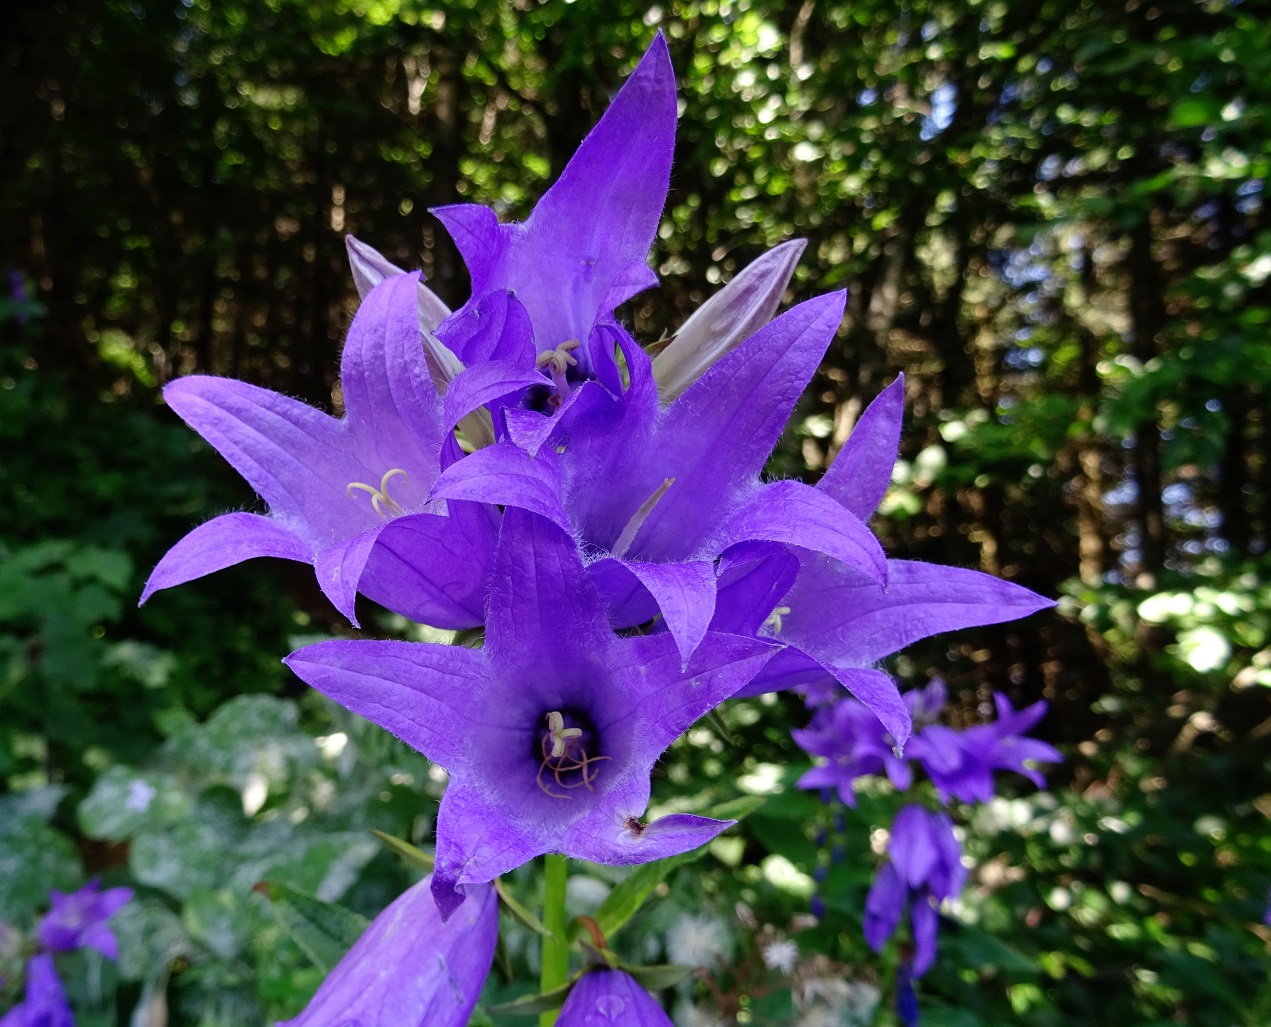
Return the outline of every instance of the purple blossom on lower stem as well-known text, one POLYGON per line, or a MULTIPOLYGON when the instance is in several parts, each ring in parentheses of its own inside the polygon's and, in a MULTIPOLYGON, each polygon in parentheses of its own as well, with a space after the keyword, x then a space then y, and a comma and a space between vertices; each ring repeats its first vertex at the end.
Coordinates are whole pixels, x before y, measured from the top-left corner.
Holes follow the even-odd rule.
POLYGON ((913 782, 913 763, 917 763, 930 778, 944 802, 951 797, 967 802, 986 802, 994 793, 994 774, 1002 769, 1023 774, 1040 787, 1045 781, 1029 762, 1059 762, 1063 756, 1049 744, 1023 735, 1042 718, 1048 705, 1042 701, 1016 712, 1006 697, 996 693, 997 721, 957 731, 937 722, 946 700, 945 684, 937 679, 924 688, 908 691, 902 696, 914 722, 914 733, 906 744, 903 756, 897 756, 895 740, 869 709, 849 695, 818 708, 809 727, 791 732, 796 742, 810 754, 826 761, 806 773, 798 783, 804 789, 835 789, 844 803, 855 805, 854 781, 862 776, 886 774, 898 791, 908 790, 913 782))
POLYGON ((598 968, 587 972, 572 988, 560 1012, 556 1027, 660 1027, 672 1027, 672 1021, 642 985, 624 971, 598 968))
POLYGON ((74 1020, 61 982, 57 975, 52 957, 46 954, 39 954, 29 959, 26 969, 26 988, 24 1000, 0 1018, 0 1027, 74 1027, 74 1020))
POLYGON ((866 899, 864 929, 866 940, 875 951, 880 951, 895 930, 907 909, 915 951, 912 972, 918 978, 929 969, 935 957, 939 902, 958 896, 965 882, 966 871, 961 862, 961 848, 954 834, 952 821, 946 814, 933 812, 916 805, 906 805, 898 814, 893 825, 888 846, 889 861, 882 866, 866 899))
POLYGON ((36 937, 40 945, 49 952, 67 952, 86 947, 95 949, 113 961, 118 958, 117 942, 109 926, 109 920, 116 912, 131 900, 134 894, 131 888, 123 887, 101 890, 100 881, 94 879, 76 891, 68 894, 55 890, 51 892, 52 907, 37 926, 36 937))
POLYGON ((706 843, 733 822, 673 814, 646 824, 641 820, 650 798, 650 772, 662 752, 695 721, 732 695, 761 668, 776 648, 769 642, 720 634, 706 634, 686 666, 670 634, 620 637, 610 628, 605 606, 578 553, 574 540, 548 521, 515 508, 505 512, 491 579, 484 648, 387 641, 330 641, 298 650, 284 661, 308 684, 398 736, 447 770, 451 776, 437 819, 436 869, 431 887, 445 916, 459 906, 466 886, 485 882, 549 851, 607 864, 643 863, 687 851, 706 843))
POLYGON ((302 1014, 277 1027, 462 1027, 466 1025, 491 967, 498 934, 498 901, 493 886, 481 885, 470 888, 464 910, 443 923, 430 893, 431 878, 426 878, 402 894, 377 917, 322 984, 302 1014))
POLYGON ((908 962, 902 961, 897 967, 895 977, 895 1001, 897 1018, 904 1027, 919 1027, 919 1006, 913 982, 913 970, 908 962))

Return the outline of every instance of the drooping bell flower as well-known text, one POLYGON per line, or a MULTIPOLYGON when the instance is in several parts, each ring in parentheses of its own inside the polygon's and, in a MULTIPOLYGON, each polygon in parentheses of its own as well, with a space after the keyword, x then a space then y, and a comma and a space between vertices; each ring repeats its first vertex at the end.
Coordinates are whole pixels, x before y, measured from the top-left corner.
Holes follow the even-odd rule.
POLYGON ((727 550, 752 543, 797 545, 852 566, 864 579, 882 581, 885 563, 881 548, 862 522, 831 497, 797 481, 762 482, 760 474, 792 410, 840 324, 845 300, 841 293, 806 302, 781 315, 716 362, 665 409, 661 406, 647 355, 623 332, 618 337, 631 380, 620 397, 596 389, 562 421, 560 440, 544 446, 542 434, 519 434, 525 420, 508 415, 509 439, 479 451, 447 468, 439 478, 433 495, 520 507, 541 514, 575 536, 589 555, 589 573, 608 602, 614 625, 620 627, 642 623, 661 613, 685 660, 704 636, 714 614, 719 559, 727 550))
MULTIPOLYGON (((903 746, 909 733, 909 714, 891 678, 875 666, 885 657, 922 638, 952 630, 1013 620, 1055 604, 1027 589, 974 570, 903 560, 887 560, 885 580, 877 580, 850 563, 806 552, 783 570, 792 582, 777 608, 780 616, 770 616, 759 631, 787 646, 741 694, 753 695, 788 687, 818 688, 828 680, 843 686, 878 714, 898 746, 903 746)), ((846 514, 865 522, 872 516, 887 488, 897 453, 903 412, 903 378, 899 378, 869 405, 838 455, 815 489, 821 497, 833 500, 846 514)), ((735 625, 753 613, 754 582, 743 578, 736 595, 720 590, 719 609, 711 626, 717 630, 736 630, 735 625)), ((768 577, 782 573, 778 561, 768 577)))
POLYGON ((267 516, 241 512, 227 513, 197 527, 167 553, 150 576, 142 597, 254 557, 269 556, 313 563, 323 593, 353 622, 357 591, 408 617, 440 627, 459 628, 480 625, 485 602, 481 589, 496 536, 497 518, 492 511, 469 504, 438 504, 428 499, 443 459, 459 455, 443 423, 442 403, 425 368, 417 311, 417 274, 388 277, 369 293, 356 314, 343 354, 341 384, 346 415, 339 419, 283 395, 231 379, 194 375, 172 382, 163 393, 168 404, 236 468, 270 507, 267 516))
POLYGON ((625 972, 616 969, 596 968, 587 972, 572 988, 557 1018, 557 1027, 673 1027, 672 1021, 642 985, 625 972))
POLYGON ((437 818, 436 867, 431 888, 446 916, 464 899, 460 889, 487 881, 549 851, 611 865, 641 863, 684 852, 708 841, 732 823, 688 815, 672 815, 644 824, 653 765, 669 744, 701 716, 736 692, 772 656, 771 642, 708 633, 685 666, 669 634, 621 638, 610 628, 602 598, 586 572, 573 539, 543 518, 512 508, 505 513, 489 587, 489 610, 483 649, 389 641, 329 641, 299 650, 284 661, 309 685, 395 734, 447 770, 450 778, 437 818))
POLYGON ((489 885, 472 886, 463 910, 443 923, 430 893, 430 876, 410 888, 384 909, 325 980, 301 1015, 276 1027, 465 1027, 491 967, 498 934, 498 904, 496 891, 489 885))
POLYGON ((109 921, 114 914, 131 900, 134 894, 132 888, 122 887, 101 890, 100 881, 95 879, 69 894, 54 890, 50 893, 51 909, 40 921, 36 929, 37 942, 48 952, 68 952, 85 947, 94 949, 113 961, 118 958, 117 942, 109 926, 109 921))
POLYGON ((74 1020, 61 982, 57 975, 52 957, 46 954, 39 954, 32 957, 26 965, 26 982, 25 999, 0 1018, 0 1027, 74 1027, 74 1020))
POLYGON ((864 923, 865 939, 876 952, 880 951, 895 930, 907 909, 915 950, 912 971, 914 977, 920 977, 930 968, 935 958, 939 903, 958 896, 966 880, 966 871, 961 862, 961 848, 953 832, 953 823, 946 814, 933 812, 916 805, 907 805, 898 814, 892 828, 888 846, 889 861, 881 867, 866 899, 864 923))

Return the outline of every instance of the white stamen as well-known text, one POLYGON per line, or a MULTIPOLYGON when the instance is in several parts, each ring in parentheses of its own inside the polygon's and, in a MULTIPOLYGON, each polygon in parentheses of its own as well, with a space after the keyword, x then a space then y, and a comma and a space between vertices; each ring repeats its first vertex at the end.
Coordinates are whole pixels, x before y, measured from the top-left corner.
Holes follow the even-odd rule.
POLYGON ((376 514, 384 519, 405 513, 404 509, 388 495, 388 484, 393 477, 401 475, 404 481, 409 477, 406 471, 400 468, 393 468, 384 473, 378 488, 362 482, 353 482, 348 484, 346 491, 350 498, 354 498, 354 491, 363 491, 371 495, 371 504, 376 514))
POLYGON ((558 711, 552 711, 547 714, 548 729, 552 739, 551 758, 556 759, 562 758, 565 754, 567 740, 582 737, 583 731, 579 728, 564 728, 564 722, 563 715, 558 711))

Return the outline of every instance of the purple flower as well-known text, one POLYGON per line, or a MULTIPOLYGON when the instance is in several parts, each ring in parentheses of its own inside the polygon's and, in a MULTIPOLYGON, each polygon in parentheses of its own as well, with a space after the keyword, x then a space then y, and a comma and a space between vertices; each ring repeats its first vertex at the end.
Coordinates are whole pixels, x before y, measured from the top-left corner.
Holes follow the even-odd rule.
POLYGON ((463 1027, 467 1022, 490 969, 498 933, 498 905, 495 890, 489 885, 473 886, 468 893, 471 900, 461 913, 442 923, 429 890, 431 878, 425 878, 400 896, 379 915, 321 985, 303 1013, 277 1027, 463 1027))
MULTIPOLYGON (((509 439, 456 462, 439 477, 434 495, 514 506, 540 514, 577 537, 589 560, 589 572, 607 601, 616 627, 640 624, 661 613, 685 660, 708 631, 716 609, 717 581, 731 582, 731 565, 794 544, 852 565, 860 580, 882 579, 885 561, 880 546, 862 522, 830 497, 794 480, 764 484, 759 477, 794 405, 838 328, 844 310, 842 293, 806 302, 777 318, 719 360, 666 408, 661 407, 648 356, 623 332, 618 337, 631 379, 625 393, 593 388, 559 422, 560 434, 550 446, 538 446, 545 436, 508 414, 509 439)), ((761 625, 780 596, 780 589, 765 584, 770 602, 758 618, 761 625)), ((722 619, 716 630, 754 634, 722 619)))
MULTIPOLYGON (((829 679, 846 688, 878 714, 899 746, 909 735, 909 713, 889 676, 875 668, 878 661, 920 639, 946 631, 1013 620, 1054 604, 1029 590, 976 571, 903 560, 887 560, 885 580, 873 578, 848 562, 808 553, 782 567, 776 560, 759 574, 760 582, 790 575, 793 583, 780 601, 780 616, 770 618, 762 631, 788 646, 740 695, 753 695, 788 687, 822 688, 829 679)), ((903 411, 903 379, 896 380, 865 410, 849 439, 815 489, 822 498, 830 498, 848 514, 863 522, 870 518, 887 489, 897 451, 903 411)), ((751 611, 758 586, 752 574, 728 589, 721 588, 714 629, 731 630, 724 622, 742 622, 735 610, 751 611)))
POLYGON ((1039 702, 1016 714, 1006 697, 996 694, 998 721, 957 731, 936 722, 946 701, 945 685, 938 678, 924 688, 906 692, 902 697, 913 719, 914 731, 901 757, 896 755, 894 738, 866 707, 849 695, 818 708, 808 728, 791 732, 796 742, 810 754, 826 761, 804 774, 798 785, 806 789, 835 788, 846 805, 855 805, 854 781, 860 777, 885 773, 897 789, 905 792, 913 783, 912 763, 916 760, 932 781, 944 802, 952 796, 966 802, 986 802, 994 792, 993 774, 1000 769, 1023 773, 1041 787, 1045 779, 1024 761, 1056 762, 1063 757, 1047 743, 1021 736, 1045 714, 1046 702, 1039 702))
POLYGON ((919 1006, 913 983, 913 969, 907 962, 902 962, 897 965, 895 977, 895 998, 897 1018, 904 1027, 919 1027, 919 1006))
POLYGON ((613 969, 593 969, 585 974, 572 988, 560 1012, 556 1027, 672 1027, 672 1021, 642 985, 625 972, 613 969))
POLYGON ((492 511, 457 503, 448 511, 427 499, 443 460, 460 455, 443 421, 442 403, 428 375, 420 340, 416 301, 417 275, 387 278, 366 297, 355 318, 343 353, 341 382, 346 415, 340 420, 288 397, 231 379, 190 375, 165 388, 166 402, 237 469, 269 505, 269 517, 239 512, 222 515, 196 528, 169 551, 149 577, 141 602, 154 593, 256 556, 271 556, 313 563, 322 590, 353 623, 357 590, 403 615, 442 627, 472 627, 482 622, 482 586, 497 528, 492 511))
POLYGON ((483 649, 405 642, 331 641, 303 649, 286 658, 287 665, 314 688, 386 728, 446 769, 451 776, 437 820, 437 863, 432 888, 445 915, 463 900, 458 887, 489 881, 541 853, 554 852, 613 865, 645 862, 696 848, 730 824, 690 815, 671 815, 646 825, 640 821, 649 800, 651 767, 671 742, 698 718, 738 690, 769 659, 774 647, 760 640, 708 633, 685 668, 669 634, 619 638, 610 628, 602 598, 588 576, 572 539, 544 519, 512 508, 505 514, 490 585, 486 637, 483 649))
POLYGON ((112 961, 118 958, 117 942, 108 925, 109 919, 133 898, 133 889, 124 887, 101 890, 99 881, 95 879, 68 895, 54 889, 51 893, 52 908, 37 925, 36 938, 42 947, 51 952, 67 952, 84 947, 94 948, 112 961))
POLYGON ((892 828, 888 849, 890 860, 882 866, 866 899, 864 925, 865 939, 875 951, 880 951, 908 908, 915 951, 912 975, 917 978, 929 969, 935 957, 938 920, 937 907, 941 901, 958 896, 965 882, 967 872, 961 863, 961 850, 953 831, 953 824, 947 814, 932 812, 915 805, 907 805, 898 814, 892 828))
POLYGON ((24 1000, 0 1018, 0 1027, 74 1027, 74 1021, 61 982, 57 976, 52 957, 46 954, 34 955, 28 962, 26 969, 26 994, 24 1000))

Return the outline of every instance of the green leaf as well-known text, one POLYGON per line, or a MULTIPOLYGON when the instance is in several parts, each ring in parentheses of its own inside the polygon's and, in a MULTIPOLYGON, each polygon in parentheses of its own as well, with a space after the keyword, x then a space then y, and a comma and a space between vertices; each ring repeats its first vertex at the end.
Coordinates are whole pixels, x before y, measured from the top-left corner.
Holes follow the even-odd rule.
POLYGON ((693 966, 672 964, 665 964, 642 966, 619 964, 619 968, 634 978, 649 991, 657 991, 674 986, 696 972, 697 968, 693 966))
POLYGON ((281 882, 265 881, 256 887, 270 899, 282 927, 317 967, 328 974, 364 932, 369 922, 359 914, 333 903, 328 903, 281 882))
POLYGON ((510 913, 524 926, 543 937, 559 942, 557 936, 551 931, 526 907, 513 897, 503 884, 501 879, 496 878, 493 882, 500 900, 504 903, 510 913))
POLYGON ((0 921, 19 921, 36 905, 45 902, 50 889, 70 890, 82 880, 79 861, 74 848, 66 837, 36 817, 21 816, 0 825, 0 921))
POLYGON ((513 1001, 492 1006, 488 1010, 489 1014, 504 1015, 534 1015, 558 1008, 562 1005, 578 978, 574 978, 564 985, 546 992, 528 995, 513 1001))
POLYGON ((435 857, 399 838, 377 829, 372 829, 372 833, 394 853, 408 865, 429 873, 433 871, 435 864, 435 857))
POLYGON ((130 837, 147 827, 178 822, 189 816, 192 804, 177 779, 165 774, 139 771, 123 765, 115 765, 98 778, 89 794, 80 804, 77 815, 80 827, 89 837, 117 841, 130 837))

